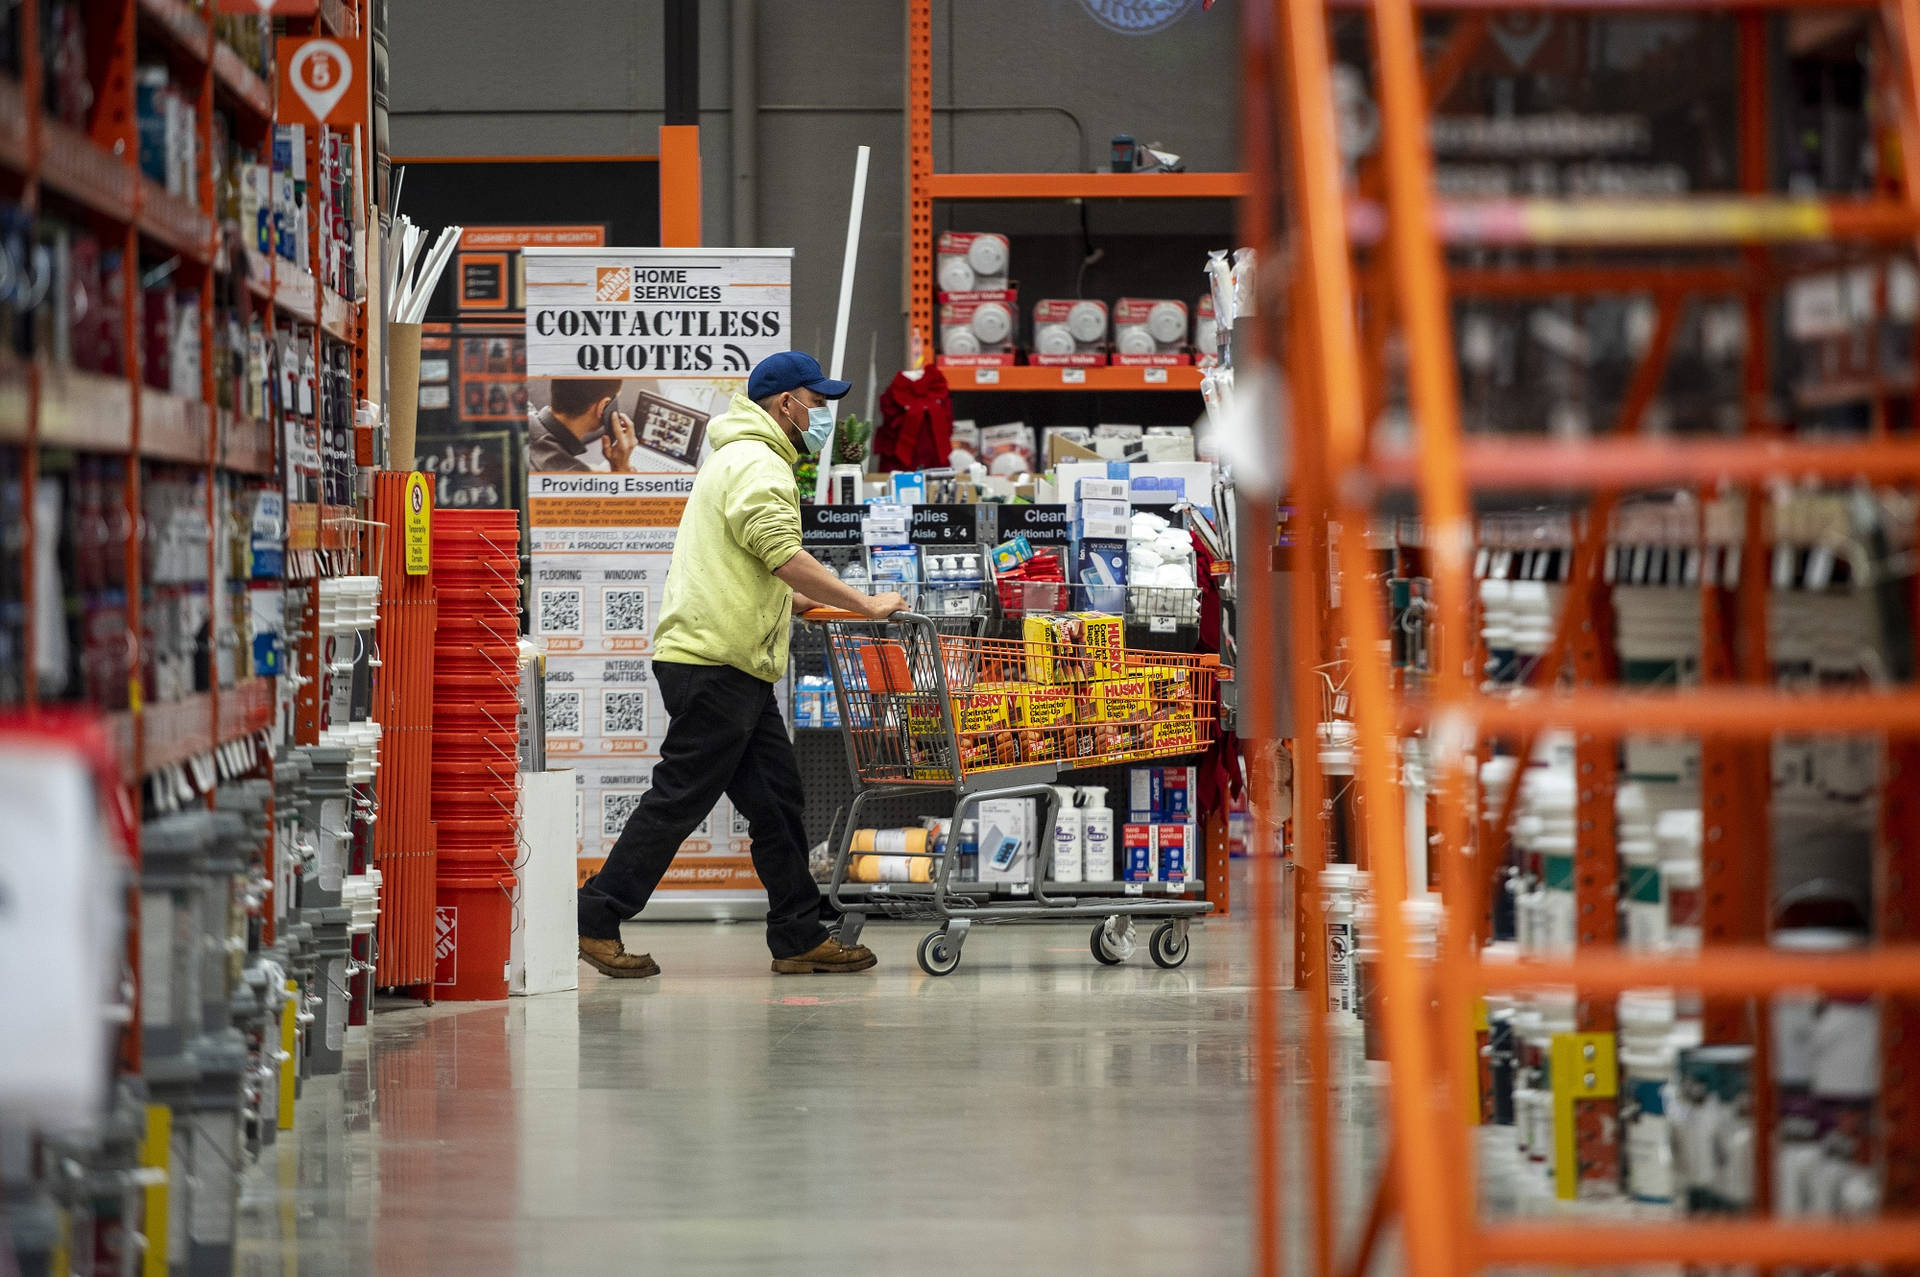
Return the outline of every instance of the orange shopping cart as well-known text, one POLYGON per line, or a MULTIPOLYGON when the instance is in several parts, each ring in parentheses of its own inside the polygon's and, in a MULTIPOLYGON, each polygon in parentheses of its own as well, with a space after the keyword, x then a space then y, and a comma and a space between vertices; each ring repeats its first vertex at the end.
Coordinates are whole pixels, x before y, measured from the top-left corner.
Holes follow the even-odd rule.
POLYGON ((1219 725, 1219 683, 1230 675, 1214 655, 1128 651, 1122 617, 1088 613, 1027 616, 1019 639, 943 634, 933 619, 904 611, 885 621, 819 608, 804 618, 821 624, 856 796, 834 822, 828 900, 841 914, 841 943, 855 943, 869 913, 941 924, 919 943, 918 962, 932 976, 954 971, 972 925, 1096 917, 1090 949, 1102 964, 1122 963, 1135 951, 1135 919, 1159 919, 1148 953, 1162 967, 1178 967, 1188 955, 1188 921, 1212 908, 1205 900, 1062 895, 1051 877, 1058 798, 1053 782, 1074 769, 1188 756, 1211 745, 1219 725), (933 851, 897 853, 907 860, 929 860, 923 881, 898 882, 858 900, 845 892, 861 812, 869 801, 948 790, 956 801, 950 830, 989 799, 1032 799, 1040 803, 1030 898, 1000 900, 954 877, 961 839, 951 835, 933 851))

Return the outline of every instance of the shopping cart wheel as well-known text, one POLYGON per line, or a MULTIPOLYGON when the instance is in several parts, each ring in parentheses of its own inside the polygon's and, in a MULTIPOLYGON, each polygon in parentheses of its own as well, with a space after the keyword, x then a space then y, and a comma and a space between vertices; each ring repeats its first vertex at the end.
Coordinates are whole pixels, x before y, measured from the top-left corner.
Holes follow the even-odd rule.
POLYGON ((1112 916, 1097 923, 1092 933, 1090 946, 1093 956, 1104 965, 1119 965, 1132 956, 1135 946, 1131 921, 1121 916, 1112 916))
POLYGON ((944 976, 957 968, 961 955, 961 945, 955 942, 943 931, 933 931, 924 936, 918 947, 917 957, 919 964, 926 973, 933 976, 944 976))
POLYGON ((1151 935, 1149 947, 1151 957, 1155 964, 1163 968, 1172 969, 1183 965, 1189 955, 1189 942, 1183 926, 1169 920, 1159 925, 1151 935))

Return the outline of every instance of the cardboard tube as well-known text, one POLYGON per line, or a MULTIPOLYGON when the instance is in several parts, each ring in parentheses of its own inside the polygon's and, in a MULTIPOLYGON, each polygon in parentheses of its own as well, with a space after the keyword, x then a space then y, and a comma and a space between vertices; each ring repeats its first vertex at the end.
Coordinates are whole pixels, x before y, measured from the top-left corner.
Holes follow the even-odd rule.
POLYGON ((393 322, 388 324, 389 467, 398 470, 411 470, 414 464, 420 370, 421 324, 393 322))

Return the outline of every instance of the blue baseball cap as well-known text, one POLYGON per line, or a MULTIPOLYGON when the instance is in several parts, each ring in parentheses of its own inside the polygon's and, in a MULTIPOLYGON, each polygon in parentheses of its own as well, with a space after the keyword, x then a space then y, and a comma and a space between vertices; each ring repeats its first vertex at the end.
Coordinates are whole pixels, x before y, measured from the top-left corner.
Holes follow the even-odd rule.
POLYGON ((830 400, 836 400, 848 394, 852 387, 852 383, 827 378, 817 360, 805 352, 789 351, 769 356, 752 369, 748 383, 748 398, 757 403, 770 396, 800 388, 811 389, 830 400))

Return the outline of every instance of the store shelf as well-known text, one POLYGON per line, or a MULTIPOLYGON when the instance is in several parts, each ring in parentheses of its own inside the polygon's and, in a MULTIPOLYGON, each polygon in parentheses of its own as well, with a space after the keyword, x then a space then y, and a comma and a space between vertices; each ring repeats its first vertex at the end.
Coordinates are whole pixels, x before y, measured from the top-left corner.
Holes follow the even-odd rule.
POLYGON ((42 184, 100 214, 124 222, 132 220, 136 193, 133 170, 110 152, 98 146, 83 133, 53 119, 42 120, 43 135, 42 184))
POLYGON ((353 338, 353 325, 354 305, 324 286, 320 287, 320 326, 328 335, 341 342, 351 342, 353 338))
POLYGON ((189 202, 171 194, 150 179, 143 177, 140 182, 139 228, 144 235, 203 264, 211 260, 213 247, 213 220, 189 202))
POLYGON ((213 63, 216 83, 231 99, 263 122, 271 122, 273 115, 273 96, 269 85, 241 59, 227 43, 216 43, 214 50, 213 63))
POLYGON ((1163 198, 1235 199, 1246 195, 1249 183, 1245 173, 1129 173, 1093 172, 1083 173, 954 173, 930 175, 925 182, 926 193, 933 199, 972 200, 1163 198))
POLYGON ((210 694, 200 693, 166 704, 145 706, 140 717, 143 770, 149 774, 164 767, 184 762, 196 755, 211 750, 215 744, 213 700, 210 694))
POLYGON ((274 434, 270 423, 247 417, 242 417, 223 411, 219 416, 220 434, 218 465, 228 470, 269 477, 276 473, 276 455, 274 434))
POLYGON ((140 453, 146 459, 169 461, 192 465, 207 465, 213 452, 213 412, 203 401, 144 387, 140 391, 140 453))
POLYGON ((1888 396, 1903 396, 1913 393, 1916 376, 1911 372, 1876 379, 1869 377, 1832 380, 1795 386, 1791 393, 1794 405, 1800 409, 1814 411, 1857 404, 1888 396))
POLYGON ((944 367, 940 368, 952 390, 1012 391, 1199 391, 1202 370, 1190 365, 1170 367, 1118 367, 1069 368, 1025 366, 1003 367, 944 367))
MULTIPOLYGON (((1481 489, 1511 491, 1585 491, 1682 484, 1695 485, 1797 477, 1894 482, 1920 475, 1920 443, 1908 437, 1857 442, 1611 437, 1574 441, 1474 437, 1461 442, 1460 455, 1466 479, 1481 489)), ((1417 484, 1425 459, 1417 449, 1383 450, 1372 465, 1373 474, 1386 488, 1409 488, 1417 484)))
POLYGON ((50 366, 42 370, 39 435, 42 444, 94 451, 125 452, 132 450, 133 388, 125 376, 110 376, 50 366))
POLYGON ((275 263, 273 298, 275 307, 309 324, 317 322, 319 310, 319 290, 317 282, 311 274, 283 258, 278 258, 275 263))
POLYGON ((140 0, 139 12, 155 28, 165 33, 171 43, 179 52, 203 63, 209 55, 210 30, 205 21, 181 0, 140 0))
POLYGON ((274 713, 274 679, 257 677, 220 690, 217 731, 217 741, 223 744, 250 736, 271 726, 274 713))
MULTIPOLYGON (((1601 247, 1667 247, 1778 243, 1823 243, 1834 240, 1893 242, 1912 237, 1920 227, 1920 216, 1904 202, 1890 199, 1819 199, 1767 196, 1718 195, 1668 199, 1644 198, 1437 200, 1438 234, 1449 246, 1542 245, 1601 247)), ((1347 233, 1355 245, 1375 244, 1385 239, 1386 209, 1377 202, 1354 200, 1347 204, 1347 233)))
POLYGON ((25 170, 29 161, 29 123, 24 95, 18 81, 10 76, 0 76, 0 165, 17 170, 25 170))
MULTIPOLYGON (((269 259, 251 248, 242 246, 237 259, 242 262, 247 289, 261 302, 269 303, 274 299, 272 265, 269 259)), ((232 263, 235 259, 230 248, 215 253, 214 260, 215 269, 222 276, 233 275, 232 263)))

